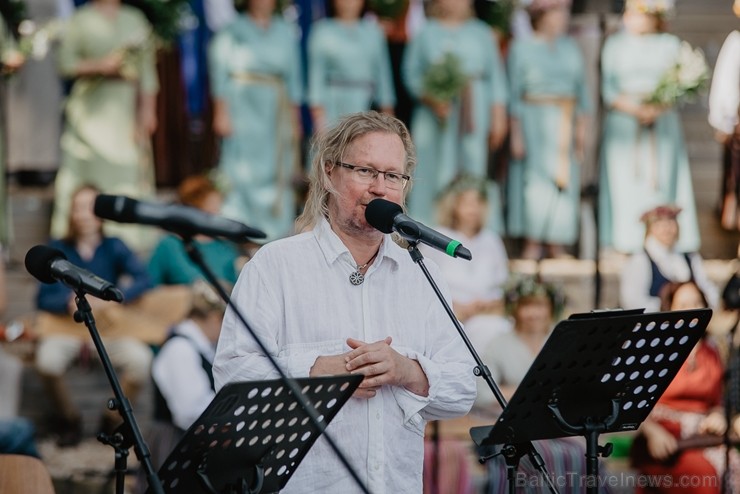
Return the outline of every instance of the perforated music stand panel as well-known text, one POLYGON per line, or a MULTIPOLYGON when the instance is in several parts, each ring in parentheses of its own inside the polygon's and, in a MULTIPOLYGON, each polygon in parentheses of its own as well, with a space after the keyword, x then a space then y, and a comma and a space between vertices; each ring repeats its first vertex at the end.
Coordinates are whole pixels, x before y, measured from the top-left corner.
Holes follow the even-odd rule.
MULTIPOLYGON (((319 436, 319 432, 282 380, 232 383, 223 387, 208 407, 194 423, 170 454, 158 473, 165 492, 171 494, 190 494, 209 493, 198 472, 205 473, 217 492, 222 492, 237 479, 243 478, 252 483, 255 473, 254 465, 260 465, 264 473, 264 482, 260 492, 268 493, 277 492, 284 487, 305 455, 319 436)), ((328 425, 362 381, 362 375, 344 375, 325 377, 295 379, 304 396, 315 408, 323 425, 328 425)))
POLYGON ((606 432, 635 430, 652 409, 705 331, 712 314, 710 309, 640 314, 630 311, 616 311, 575 315, 557 325, 494 426, 471 428, 471 436, 478 445, 513 444, 534 440, 555 438, 572 435, 559 427, 548 405, 556 405, 569 424, 583 424, 587 418, 595 419, 608 417, 612 410, 612 400, 619 400, 619 418, 606 432))

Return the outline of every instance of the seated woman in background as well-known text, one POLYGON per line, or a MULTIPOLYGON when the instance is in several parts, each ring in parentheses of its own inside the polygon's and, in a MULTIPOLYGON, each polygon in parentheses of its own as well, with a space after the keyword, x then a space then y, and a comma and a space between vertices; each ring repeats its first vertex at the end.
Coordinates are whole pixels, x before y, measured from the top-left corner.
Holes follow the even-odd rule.
MULTIPOLYGON (((151 278, 154 285, 166 285, 189 284, 204 277, 200 269, 188 256, 182 239, 175 235, 168 235, 160 241, 152 253, 148 267, 151 278)), ((235 283, 241 265, 239 252, 234 244, 222 239, 215 239, 201 235, 196 235, 193 240, 209 268, 213 270, 216 277, 231 284, 235 283)), ((223 199, 222 195, 211 180, 204 176, 197 175, 184 179, 178 188, 178 197, 181 204, 200 209, 209 214, 220 214, 223 199)))
MULTIPOLYGON (((172 328, 168 337, 152 362, 152 376, 154 384, 154 423, 147 438, 154 467, 159 468, 188 428, 202 413, 215 397, 212 364, 226 306, 214 289, 203 280, 196 280, 191 287, 191 307, 187 318, 172 328)), ((139 475, 137 487, 141 493, 146 492, 147 478, 142 468, 139 475)))
MULTIPOLYGON (((35 304, 40 311, 60 316, 53 330, 40 336, 35 357, 35 365, 52 405, 51 430, 59 434, 58 446, 75 446, 82 439, 83 425, 81 412, 74 403, 63 376, 80 355, 92 351, 92 343, 86 331, 67 333, 63 325, 77 309, 74 290, 59 282, 51 284, 40 284, 35 304)), ((86 184, 72 194, 69 216, 68 236, 64 239, 51 241, 49 246, 62 252, 71 263, 117 285, 123 292, 124 302, 128 305, 140 298, 151 286, 145 267, 137 257, 121 239, 104 236, 102 221, 92 212, 99 190, 86 184)), ((91 297, 86 297, 102 331, 102 338, 112 363, 119 372, 121 387, 125 395, 133 402, 148 378, 152 352, 146 343, 131 335, 132 331, 114 333, 111 313, 117 310, 118 304, 91 297)), ((101 418, 100 432, 111 433, 121 421, 118 412, 105 409, 101 418)))
MULTIPOLYGON (((482 361, 489 367, 492 376, 506 398, 510 398, 523 379, 552 331, 554 322, 564 307, 564 298, 556 287, 529 277, 513 281, 505 296, 507 308, 514 318, 514 330, 494 337, 481 354, 482 361)), ((534 445, 544 460, 549 475, 559 481, 557 485, 561 492, 575 493, 586 492, 586 481, 582 478, 586 475, 585 440, 580 437, 565 437, 551 440, 534 441, 534 445)), ((486 494, 507 493, 508 486, 505 460, 501 455, 487 461, 488 483, 486 494)), ((493 423, 500 412, 500 407, 483 379, 479 379, 477 398, 472 413, 489 418, 489 423, 493 423)), ((527 479, 540 478, 539 473, 525 456, 519 464, 517 474, 527 479)), ((544 479, 534 482, 527 482, 527 486, 517 486, 517 492, 536 493, 546 492, 547 488, 544 479)), ((600 492, 609 492, 608 487, 602 487, 600 492)))
POLYGON ((703 260, 698 252, 683 252, 677 249, 680 235, 678 216, 682 209, 672 204, 658 205, 642 214, 641 220, 645 223, 645 236, 643 249, 634 253, 623 266, 620 278, 620 304, 625 309, 634 309, 643 308, 648 312, 657 312, 661 304, 659 295, 662 288, 667 282, 677 282, 694 281, 704 294, 711 308, 716 309, 719 302, 719 293, 717 288, 708 277, 703 265, 703 260))
MULTIPOLYGON (((677 486, 647 490, 638 489, 637 493, 686 493, 713 494, 721 492, 722 478, 725 467, 725 450, 720 438, 728 427, 722 406, 722 384, 724 368, 720 355, 710 337, 705 335, 696 345, 669 386, 660 398, 648 417, 641 425, 631 450, 632 465, 642 475, 671 476, 675 484, 681 477, 701 480, 699 485, 692 484, 691 488, 677 486), (717 446, 687 449, 685 440, 697 436, 716 436, 717 446)), ((707 300, 696 284, 690 281, 679 283, 667 283, 661 291, 661 311, 686 310, 707 307, 707 300)), ((732 449, 731 458, 732 475, 729 492, 740 492, 740 455, 732 449)), ((735 426, 740 425, 736 419, 735 426)))
POLYGON ((477 350, 482 350, 495 335, 511 330, 511 324, 504 316, 503 287, 509 275, 507 252, 500 236, 486 227, 488 204, 487 186, 486 181, 464 173, 452 181, 443 193, 438 205, 438 231, 463 243, 474 254, 469 262, 448 256, 441 252, 421 245, 422 252, 437 263, 450 288, 455 315, 464 325, 466 333, 477 350))

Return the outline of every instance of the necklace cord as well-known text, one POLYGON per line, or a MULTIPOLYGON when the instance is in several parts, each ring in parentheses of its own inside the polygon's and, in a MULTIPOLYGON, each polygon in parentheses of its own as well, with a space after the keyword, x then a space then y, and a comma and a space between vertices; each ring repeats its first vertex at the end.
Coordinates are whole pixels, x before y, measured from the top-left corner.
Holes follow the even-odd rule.
POLYGON ((356 268, 357 271, 359 271, 366 268, 377 256, 379 252, 379 248, 374 255, 365 263, 361 265, 357 265, 356 268))

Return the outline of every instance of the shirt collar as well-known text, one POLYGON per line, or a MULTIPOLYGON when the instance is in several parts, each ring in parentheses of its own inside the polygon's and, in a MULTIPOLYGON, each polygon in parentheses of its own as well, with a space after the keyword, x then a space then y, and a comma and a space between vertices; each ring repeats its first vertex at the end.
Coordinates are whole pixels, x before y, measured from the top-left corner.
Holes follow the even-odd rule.
MULTIPOLYGON (((349 262, 354 262, 348 249, 337 235, 332 229, 327 219, 322 217, 313 231, 322 252, 326 260, 327 264, 331 265, 341 257, 346 258, 349 262)), ((400 246, 394 242, 391 235, 385 234, 377 256, 377 260, 387 259, 397 266, 406 254, 400 246)))

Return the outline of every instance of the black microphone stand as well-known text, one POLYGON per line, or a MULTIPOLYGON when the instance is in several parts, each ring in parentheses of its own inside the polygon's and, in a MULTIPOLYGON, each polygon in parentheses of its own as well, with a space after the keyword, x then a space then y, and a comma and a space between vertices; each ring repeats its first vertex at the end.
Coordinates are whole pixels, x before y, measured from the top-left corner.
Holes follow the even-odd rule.
MULTIPOLYGON (((506 407, 507 401, 493 379, 489 369, 483 362, 464 331, 461 325, 424 263, 422 254, 418 248, 418 241, 403 238, 409 243, 407 249, 413 261, 419 266, 457 330, 474 359, 476 363, 474 370, 475 375, 483 378, 491 390, 502 409, 506 407)), ((558 494, 558 491, 546 469, 544 462, 531 441, 526 443, 504 445, 502 452, 479 458, 481 464, 501 453, 506 460, 508 485, 510 494, 515 494, 515 471, 522 456, 527 455, 531 462, 539 471, 547 483, 549 490, 552 494, 558 494)))
POLYGON ((298 403, 303 408, 313 424, 319 432, 319 435, 323 434, 334 452, 353 479, 365 494, 371 494, 334 440, 326 431, 326 427, 322 422, 313 405, 308 401, 295 381, 287 375, 267 349, 263 342, 249 325, 237 306, 231 300, 230 296, 225 290, 205 261, 190 235, 181 235, 185 249, 189 257, 200 269, 209 283, 217 292, 222 299, 234 312, 242 324, 260 348, 263 354, 279 374, 282 381, 290 390, 298 403))
POLYGON ((723 434, 723 443, 725 447, 725 452, 724 456, 725 468, 722 479, 721 492, 723 494, 732 493, 731 480, 731 468, 730 453, 733 446, 731 438, 733 410, 733 394, 737 392, 732 386, 733 384, 737 385, 738 375, 740 371, 737 367, 740 363, 737 355, 734 341, 737 328, 740 323, 740 313, 737 308, 735 320, 727 335, 727 346, 728 350, 727 359, 727 365, 724 374, 724 414, 726 422, 726 428, 723 434))
POLYGON ((112 446, 115 451, 115 474, 116 494, 125 494, 124 485, 129 449, 133 445, 137 457, 145 470, 149 486, 154 494, 165 494, 151 460, 151 456, 135 419, 131 404, 124 394, 114 369, 96 326, 91 307, 85 297, 85 290, 77 287, 75 301, 77 308, 74 314, 74 320, 79 323, 84 322, 88 329, 101 360, 104 369, 114 393, 114 398, 110 399, 107 405, 110 410, 117 410, 124 422, 110 435, 103 433, 98 434, 97 439, 104 444, 112 446))

